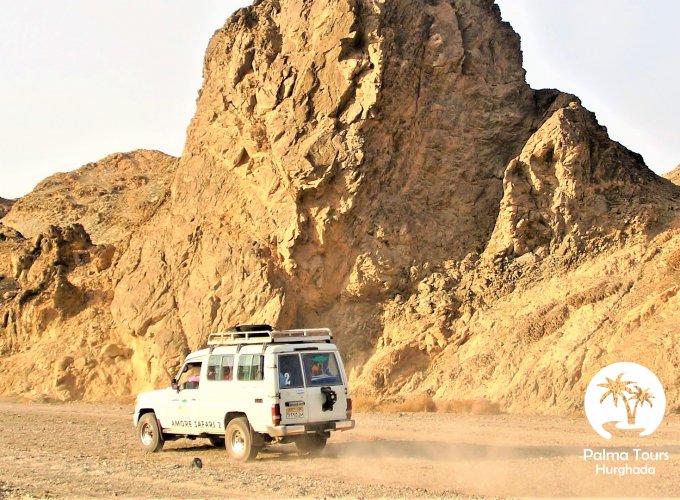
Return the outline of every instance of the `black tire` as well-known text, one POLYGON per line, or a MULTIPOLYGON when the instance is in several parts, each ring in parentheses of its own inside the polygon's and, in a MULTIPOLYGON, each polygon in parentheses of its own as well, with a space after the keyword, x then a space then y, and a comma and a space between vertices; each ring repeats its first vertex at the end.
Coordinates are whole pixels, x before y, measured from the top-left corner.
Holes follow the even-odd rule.
POLYGON ((295 441, 296 448, 301 452, 319 452, 325 448, 327 442, 327 438, 318 434, 306 434, 296 438, 295 441))
POLYGON ((248 421, 244 416, 232 419, 227 426, 225 434, 225 446, 230 458, 240 462, 245 462, 254 460, 261 448, 253 446, 252 438, 248 421))
POLYGON ((163 449, 164 443, 158 425, 155 413, 147 413, 140 417, 137 427, 137 436, 143 449, 148 452, 157 452, 163 449))
POLYGON ((224 447, 225 445, 225 441, 224 437, 213 436, 209 436, 209 440, 211 445, 215 447, 224 447))

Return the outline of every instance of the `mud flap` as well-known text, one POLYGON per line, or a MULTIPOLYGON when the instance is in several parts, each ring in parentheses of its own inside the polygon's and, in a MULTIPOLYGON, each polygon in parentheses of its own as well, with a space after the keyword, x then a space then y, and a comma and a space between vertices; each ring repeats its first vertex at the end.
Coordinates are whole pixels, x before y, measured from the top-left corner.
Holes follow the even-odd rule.
POLYGON ((157 424, 159 431, 159 437, 162 442, 165 442, 166 440, 165 434, 164 434, 162 426, 159 418, 157 416, 156 421, 157 419, 157 424))
POLYGON ((252 425, 250 428, 251 434, 251 436, 252 446, 260 448, 265 446, 265 441, 263 435, 253 430, 252 425))

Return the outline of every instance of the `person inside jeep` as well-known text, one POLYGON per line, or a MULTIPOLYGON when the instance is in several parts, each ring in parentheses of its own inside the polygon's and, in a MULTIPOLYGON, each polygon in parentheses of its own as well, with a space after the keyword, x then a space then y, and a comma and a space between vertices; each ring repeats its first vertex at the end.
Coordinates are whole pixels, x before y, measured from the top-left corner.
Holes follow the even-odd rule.
POLYGON ((189 389, 198 389, 200 380, 200 375, 201 363, 192 363, 186 365, 184 370, 180 378, 179 382, 179 386, 182 390, 189 389))

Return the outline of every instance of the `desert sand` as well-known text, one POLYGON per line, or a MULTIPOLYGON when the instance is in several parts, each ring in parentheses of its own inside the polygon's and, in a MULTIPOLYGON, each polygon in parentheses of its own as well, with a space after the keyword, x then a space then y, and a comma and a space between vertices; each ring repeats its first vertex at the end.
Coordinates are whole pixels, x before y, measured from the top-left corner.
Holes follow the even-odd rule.
MULTIPOLYGON (((212 447, 205 439, 170 441, 159 454, 144 454, 134 438, 131 405, 95 403, 25 404, 5 401, 0 404, 0 498, 178 498, 281 498, 300 497, 323 498, 396 498, 541 497, 550 498, 623 497, 650 498, 677 497, 680 487, 680 416, 668 416, 660 428, 648 438, 615 436, 609 442, 595 433, 584 418, 543 416, 442 414, 434 413, 356 413, 357 429, 334 435, 320 455, 298 454, 293 445, 269 447, 253 463, 239 464, 229 461, 225 450, 212 447), (623 476, 595 474, 598 462, 583 459, 583 448, 631 453, 629 466, 644 465, 644 461, 634 462, 633 448, 649 452, 668 452, 669 460, 646 462, 656 474, 623 476), (189 467, 195 457, 202 459, 202 470, 189 467)), ((617 467, 626 463, 609 461, 606 467, 617 467)))

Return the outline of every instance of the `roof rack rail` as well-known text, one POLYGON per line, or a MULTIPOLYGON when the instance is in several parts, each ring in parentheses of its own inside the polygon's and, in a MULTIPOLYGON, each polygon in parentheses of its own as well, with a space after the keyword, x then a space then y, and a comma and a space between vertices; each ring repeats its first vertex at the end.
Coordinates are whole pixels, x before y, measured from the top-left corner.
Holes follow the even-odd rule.
POLYGON ((217 346, 247 344, 281 343, 304 342, 308 343, 325 342, 329 342, 332 338, 331 330, 327 328, 315 328, 311 329, 275 330, 268 330, 270 329, 251 331, 231 331, 209 334, 207 342, 208 346, 217 346))

